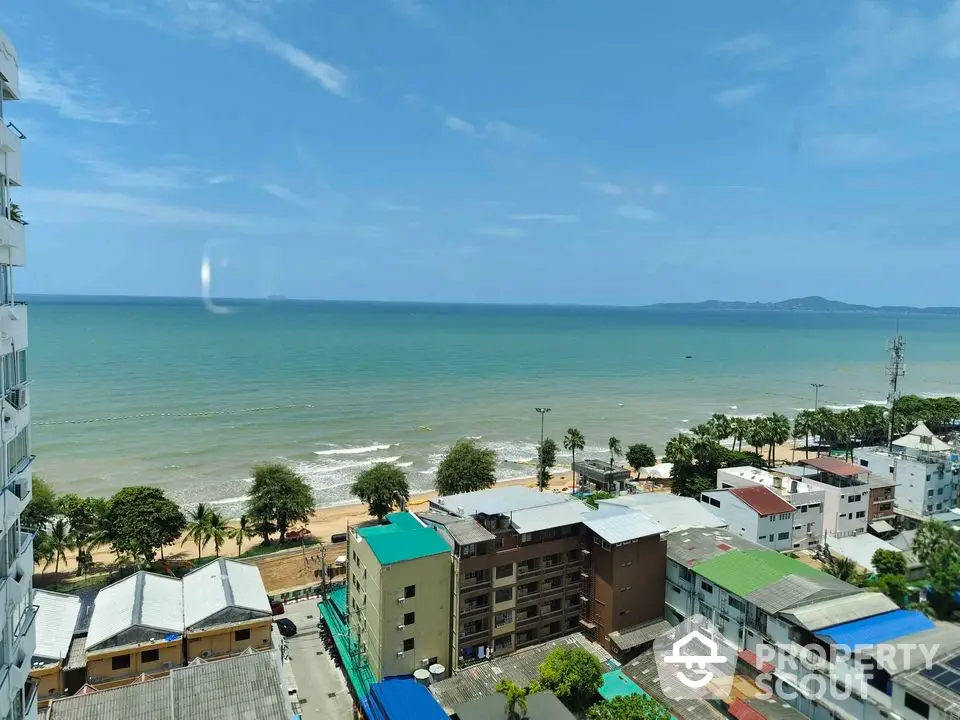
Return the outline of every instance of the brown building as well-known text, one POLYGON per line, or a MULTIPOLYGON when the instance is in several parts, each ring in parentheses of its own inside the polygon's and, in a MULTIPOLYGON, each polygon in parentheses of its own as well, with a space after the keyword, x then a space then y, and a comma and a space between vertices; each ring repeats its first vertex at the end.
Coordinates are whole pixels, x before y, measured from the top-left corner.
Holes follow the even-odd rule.
POLYGON ((666 546, 660 525, 643 512, 631 508, 607 507, 595 511, 571 497, 517 486, 437 498, 430 503, 431 510, 419 516, 446 537, 453 554, 453 585, 451 657, 455 669, 475 660, 500 655, 582 630, 604 646, 609 646, 608 633, 662 617, 666 546))
POLYGON ((895 517, 894 507, 896 482, 894 480, 871 476, 869 483, 869 497, 868 520, 870 524, 879 521, 892 521, 895 517))

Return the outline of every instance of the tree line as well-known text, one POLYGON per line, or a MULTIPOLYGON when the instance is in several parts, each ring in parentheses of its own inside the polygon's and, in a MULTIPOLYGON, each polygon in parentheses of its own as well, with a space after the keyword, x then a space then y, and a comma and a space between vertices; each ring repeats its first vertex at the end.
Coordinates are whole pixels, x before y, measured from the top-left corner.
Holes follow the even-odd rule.
POLYGON ((177 542, 195 544, 199 559, 204 548, 212 544, 217 557, 227 541, 236 543, 238 555, 242 552, 244 541, 257 537, 267 544, 276 533, 281 543, 292 526, 308 522, 314 507, 312 493, 304 478, 285 465, 278 463, 255 465, 250 493, 242 517, 232 523, 209 505, 201 503, 187 514, 159 488, 146 486, 125 487, 109 498, 85 497, 70 493, 58 495, 40 476, 33 479, 33 499, 21 517, 21 525, 34 531, 34 562, 45 571, 52 565, 57 573, 61 563, 67 564, 67 553, 76 553, 78 575, 87 574, 94 566, 94 552, 103 547, 110 547, 120 566, 148 567, 154 563, 158 555, 164 560, 164 548, 177 542))

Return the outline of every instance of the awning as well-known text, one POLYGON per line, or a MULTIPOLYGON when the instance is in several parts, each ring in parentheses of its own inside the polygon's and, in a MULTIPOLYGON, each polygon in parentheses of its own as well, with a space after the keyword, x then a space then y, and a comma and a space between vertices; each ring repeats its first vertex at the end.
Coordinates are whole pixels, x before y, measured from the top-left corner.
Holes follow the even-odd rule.
POLYGON ((896 529, 885 520, 880 520, 869 524, 869 529, 876 533, 880 534, 883 533, 896 532, 896 529))

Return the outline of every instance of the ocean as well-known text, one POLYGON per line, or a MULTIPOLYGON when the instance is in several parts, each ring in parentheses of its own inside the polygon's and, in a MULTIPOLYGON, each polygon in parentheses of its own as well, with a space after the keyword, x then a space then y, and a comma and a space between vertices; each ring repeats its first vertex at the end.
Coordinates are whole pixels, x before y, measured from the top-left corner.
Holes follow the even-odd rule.
POLYGON ((378 461, 393 461, 407 472, 412 490, 429 489, 443 450, 460 437, 473 437, 498 452, 500 479, 531 475, 541 424, 535 406, 549 406, 544 431, 560 443, 568 426, 580 427, 588 444, 586 456, 605 457, 608 437, 652 444, 659 453, 669 437, 717 412, 746 416, 777 411, 791 415, 814 404, 812 382, 822 383, 820 403, 840 408, 885 399, 886 344, 899 327, 906 340, 905 393, 959 394, 960 319, 953 317, 738 311, 674 311, 613 308, 484 306, 276 301, 231 303, 232 313, 212 313, 198 300, 33 297, 30 301, 29 364, 35 469, 59 491, 106 496, 129 484, 157 484, 183 505, 210 501, 232 516, 240 513, 255 462, 287 461, 309 481, 320 506, 349 502, 349 486, 358 472, 378 461))

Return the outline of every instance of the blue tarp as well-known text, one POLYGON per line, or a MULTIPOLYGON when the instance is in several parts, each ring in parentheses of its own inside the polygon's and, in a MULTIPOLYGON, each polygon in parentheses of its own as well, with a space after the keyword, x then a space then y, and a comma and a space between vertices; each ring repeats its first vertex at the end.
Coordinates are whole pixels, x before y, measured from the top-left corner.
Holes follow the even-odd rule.
POLYGON ((411 679, 388 679, 372 685, 368 701, 371 712, 371 720, 448 720, 448 716, 426 687, 411 679))
POLYGON ((832 644, 851 648, 857 646, 877 645, 890 642, 902 637, 934 628, 934 623, 921 612, 909 610, 895 610, 883 614, 822 629, 815 636, 832 644))

